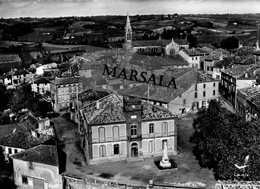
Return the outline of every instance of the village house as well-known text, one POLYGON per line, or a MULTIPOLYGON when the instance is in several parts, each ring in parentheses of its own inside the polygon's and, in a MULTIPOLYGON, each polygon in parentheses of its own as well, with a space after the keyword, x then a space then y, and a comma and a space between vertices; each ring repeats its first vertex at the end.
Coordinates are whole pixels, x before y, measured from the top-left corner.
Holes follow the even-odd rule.
POLYGON ((82 90, 82 84, 79 79, 79 77, 64 77, 60 78, 55 78, 55 79, 51 81, 50 87, 51 93, 51 97, 53 104, 54 111, 59 112, 69 111, 70 106, 71 102, 72 102, 77 98, 77 94, 82 90))
POLYGON ((80 109, 80 118, 79 131, 81 138, 81 144, 86 157, 87 163, 92 164, 110 161, 115 161, 126 160, 130 161, 135 160, 141 160, 145 157, 161 156, 163 152, 164 143, 166 143, 169 154, 177 154, 177 140, 176 117, 165 108, 160 106, 152 105, 146 102, 142 102, 141 99, 132 97, 122 96, 113 93, 80 109))
POLYGON ((22 61, 18 54, 0 54, 0 72, 5 73, 9 71, 13 68, 20 69, 22 68, 22 61))
POLYGON ((14 181, 17 186, 22 189, 62 189, 62 177, 60 174, 59 160, 58 156, 57 147, 54 145, 39 145, 24 151, 18 153, 12 156, 11 157, 13 161, 14 181))
POLYGON ((47 64, 41 65, 37 67, 36 68, 36 75, 43 75, 45 70, 56 68, 57 68, 57 63, 51 63, 47 64))
POLYGON ((45 135, 41 134, 41 135, 35 131, 27 132, 29 131, 22 131, 22 130, 18 128, 17 130, 17 128, 13 130, 13 133, 3 136, 0 139, 0 145, 4 150, 4 154, 7 159, 8 159, 9 156, 33 147, 44 143, 48 143, 54 137, 50 135, 45 135))
POLYGON ((32 91, 35 93, 42 95, 46 94, 46 92, 50 92, 50 81, 47 79, 43 77, 39 78, 38 78, 34 80, 31 84, 32 91))
POLYGON ((201 61, 203 60, 204 56, 205 56, 209 53, 206 51, 201 50, 203 49, 195 48, 197 49, 194 48, 190 49, 182 49, 177 53, 180 55, 193 67, 195 67, 199 69, 203 69, 203 67, 201 65, 201 61))
POLYGON ((257 74, 258 73, 260 69, 259 65, 254 65, 256 64, 250 65, 240 65, 236 64, 234 65, 233 65, 229 68, 221 71, 221 75, 220 92, 223 97, 231 103, 234 108, 238 107, 237 106, 236 104, 237 100, 237 90, 240 89, 250 87, 256 82, 257 74))
POLYGON ((251 86, 253 87, 241 88, 243 89, 238 89, 237 94, 237 105, 236 109, 246 120, 259 119, 260 113, 260 100, 259 102, 260 96, 260 86, 251 86))
POLYGON ((27 83, 31 81, 34 74, 31 72, 29 72, 25 70, 11 70, 8 74, 4 75, 5 79, 4 78, 4 83, 7 88, 7 89, 11 89, 15 88, 21 84, 23 83, 27 83))

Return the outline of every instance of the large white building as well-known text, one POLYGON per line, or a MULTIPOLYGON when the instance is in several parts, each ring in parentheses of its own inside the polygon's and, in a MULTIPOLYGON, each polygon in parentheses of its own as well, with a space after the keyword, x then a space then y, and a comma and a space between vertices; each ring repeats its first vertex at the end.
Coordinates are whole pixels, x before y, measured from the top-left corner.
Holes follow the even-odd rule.
POLYGON ((86 157, 87 163, 93 164, 102 162, 113 161, 126 160, 130 161, 135 160, 140 160, 145 157, 162 156, 164 145, 166 142, 169 154, 177 154, 177 140, 176 117, 165 108, 160 106, 152 105, 146 102, 142 102, 141 99, 130 97, 122 97, 113 93, 88 105, 80 109, 80 124, 79 131, 81 138, 81 143, 86 157))

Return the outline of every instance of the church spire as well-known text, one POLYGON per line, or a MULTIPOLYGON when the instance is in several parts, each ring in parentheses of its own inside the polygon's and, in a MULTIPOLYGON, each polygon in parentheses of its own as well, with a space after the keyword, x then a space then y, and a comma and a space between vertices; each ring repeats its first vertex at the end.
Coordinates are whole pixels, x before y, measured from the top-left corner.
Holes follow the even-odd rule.
POLYGON ((131 42, 132 40, 132 30, 130 22, 130 19, 128 14, 127 12, 127 17, 125 29, 125 42, 131 42))

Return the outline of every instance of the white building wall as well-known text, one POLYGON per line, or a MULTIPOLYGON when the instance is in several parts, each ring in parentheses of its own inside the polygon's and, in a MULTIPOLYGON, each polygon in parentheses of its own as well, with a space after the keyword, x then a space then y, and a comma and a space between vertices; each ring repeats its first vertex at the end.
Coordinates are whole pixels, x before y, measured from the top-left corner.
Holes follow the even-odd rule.
POLYGON ((23 189, 34 189, 33 183, 33 179, 39 179, 44 181, 44 189, 62 189, 62 178, 60 174, 59 176, 59 171, 58 167, 55 166, 38 163, 32 162, 32 165, 33 169, 29 169, 29 162, 17 159, 13 159, 14 177, 15 184, 20 188, 23 189), (26 184, 22 182, 22 176, 26 176, 28 180, 28 183, 26 184))

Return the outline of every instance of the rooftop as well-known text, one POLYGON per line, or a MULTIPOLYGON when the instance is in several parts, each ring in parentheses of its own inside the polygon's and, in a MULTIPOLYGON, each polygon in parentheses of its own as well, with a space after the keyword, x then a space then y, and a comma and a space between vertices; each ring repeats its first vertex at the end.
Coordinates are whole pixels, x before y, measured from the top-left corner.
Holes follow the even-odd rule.
POLYGON ((50 82, 53 83, 55 85, 63 85, 70 84, 79 83, 79 77, 65 77, 61 78, 56 78, 50 82))
POLYGON ((189 49, 182 49, 182 51, 183 51, 190 56, 203 56, 204 54, 204 56, 209 54, 209 52, 204 50, 200 48, 193 48, 189 49))
POLYGON ((246 88, 238 89, 239 92, 243 94, 247 97, 249 98, 258 94, 260 94, 260 87, 248 87, 246 88))
POLYGON ((245 73, 254 67, 256 65, 241 65, 235 64, 233 65, 229 68, 226 69, 221 72, 223 72, 230 75, 237 77, 238 77, 243 74, 245 73))
POLYGON ((79 99, 80 97, 81 101, 95 101, 100 99, 108 95, 109 95, 109 93, 105 91, 99 91, 91 89, 88 89, 84 91, 79 94, 79 99))
POLYGON ((0 64, 6 63, 21 62, 21 60, 18 54, 0 54, 0 64))
POLYGON ((48 141, 48 140, 52 139, 52 137, 47 135, 41 135, 38 137, 34 137, 30 132, 20 131, 16 131, 12 133, 7 135, 0 138, 0 145, 24 149, 28 149, 43 143, 48 141))
POLYGON ((169 44, 170 42, 171 44, 171 40, 144 40, 140 41, 132 41, 132 43, 133 47, 148 46, 165 46, 169 44))
POLYGON ((207 76, 208 75, 203 74, 200 72, 198 72, 197 75, 197 83, 199 83, 212 82, 217 81, 212 78, 207 76))
POLYGON ((58 154, 56 146, 50 145, 40 145, 24 151, 23 151, 14 155, 12 155, 12 158, 30 162, 33 162, 45 164, 59 167, 58 154))
POLYGON ((35 79, 34 83, 37 84, 46 84, 51 82, 46 78, 44 77, 41 77, 36 79, 35 79))
POLYGON ((148 99, 167 103, 171 101, 181 94, 197 82, 197 72, 195 69, 191 68, 185 68, 181 69, 175 69, 168 72, 165 72, 165 75, 170 74, 168 75, 175 78, 176 88, 178 89, 173 89, 166 87, 151 85, 149 85, 149 89, 148 91, 148 86, 145 82, 145 84, 141 84, 133 87, 120 90, 118 92, 123 95, 127 95, 136 96, 144 99, 148 99))
MULTIPOLYGON (((112 94, 100 100, 98 107, 96 103, 93 103, 82 108, 81 112, 84 116, 85 120, 90 124, 102 124, 109 123, 122 122, 126 121, 125 115, 124 112, 124 103, 122 97, 117 95, 118 94, 112 94)), ((146 102, 141 102, 142 109, 142 120, 161 119, 174 118, 175 116, 165 108, 160 106, 152 105, 146 102)))

